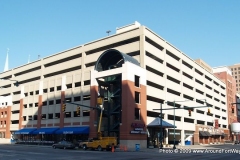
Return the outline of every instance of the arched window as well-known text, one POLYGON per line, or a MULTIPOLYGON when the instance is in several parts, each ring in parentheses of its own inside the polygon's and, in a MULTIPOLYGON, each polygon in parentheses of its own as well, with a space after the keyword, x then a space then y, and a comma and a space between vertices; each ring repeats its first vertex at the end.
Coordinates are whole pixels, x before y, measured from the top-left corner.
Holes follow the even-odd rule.
POLYGON ((137 60, 130 56, 126 54, 122 53, 117 50, 113 49, 109 49, 100 55, 95 65, 95 70, 100 72, 101 71, 109 70, 112 69, 122 67, 122 63, 123 64, 127 61, 136 65, 140 66, 139 62, 137 60))

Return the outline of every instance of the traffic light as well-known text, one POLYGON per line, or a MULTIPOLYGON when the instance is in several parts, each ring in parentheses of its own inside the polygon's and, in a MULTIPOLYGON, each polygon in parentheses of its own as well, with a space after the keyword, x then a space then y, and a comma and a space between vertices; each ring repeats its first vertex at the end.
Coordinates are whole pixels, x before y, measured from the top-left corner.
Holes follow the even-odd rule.
POLYGON ((188 113, 189 111, 189 115, 191 118, 191 110, 189 108, 188 113))
POLYGON ((103 104, 103 100, 100 96, 98 99, 97 97, 97 103, 98 105, 102 105, 103 104))
POLYGON ((209 107, 208 110, 208 112, 206 113, 211 114, 210 111, 209 107))
POLYGON ((77 115, 80 115, 80 107, 78 106, 76 111, 77 115))
POLYGON ((232 113, 234 113, 234 107, 232 105, 231 110, 232 108, 232 113))
POLYGON ((64 104, 66 103, 62 104, 62 112, 65 112, 66 108, 66 104, 64 104))

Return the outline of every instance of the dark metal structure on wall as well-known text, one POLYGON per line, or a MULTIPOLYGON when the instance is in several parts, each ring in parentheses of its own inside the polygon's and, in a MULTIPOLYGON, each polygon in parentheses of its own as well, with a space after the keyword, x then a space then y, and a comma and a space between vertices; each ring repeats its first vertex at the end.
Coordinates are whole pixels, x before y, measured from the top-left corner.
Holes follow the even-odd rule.
MULTIPOLYGON (((120 125, 122 121, 122 75, 120 74, 115 74, 106 77, 102 77, 97 79, 97 81, 99 86, 98 90, 100 95, 104 99, 103 108, 104 106, 103 119, 107 120, 104 122, 106 123, 102 123, 102 127, 105 128, 103 132, 108 134, 105 136, 114 136, 118 137, 118 142, 119 144, 120 126, 120 125)), ((95 70, 99 72, 113 69, 122 67, 123 64, 128 61, 129 62, 139 66, 139 62, 135 59, 114 49, 109 49, 102 54, 97 61, 95 65, 95 70)), ((97 116, 97 119, 99 119, 100 112, 97 116)))

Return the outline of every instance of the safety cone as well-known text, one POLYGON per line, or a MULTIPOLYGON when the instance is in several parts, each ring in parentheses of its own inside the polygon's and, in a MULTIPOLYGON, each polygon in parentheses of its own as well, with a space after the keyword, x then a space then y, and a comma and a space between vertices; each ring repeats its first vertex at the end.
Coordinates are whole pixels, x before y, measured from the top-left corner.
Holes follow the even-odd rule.
POLYGON ((120 147, 120 151, 123 151, 123 146, 122 145, 118 146, 120 147))
POLYGON ((112 145, 112 150, 110 151, 114 152, 114 145, 112 145))
POLYGON ((125 144, 124 149, 124 151, 127 151, 127 146, 125 144))

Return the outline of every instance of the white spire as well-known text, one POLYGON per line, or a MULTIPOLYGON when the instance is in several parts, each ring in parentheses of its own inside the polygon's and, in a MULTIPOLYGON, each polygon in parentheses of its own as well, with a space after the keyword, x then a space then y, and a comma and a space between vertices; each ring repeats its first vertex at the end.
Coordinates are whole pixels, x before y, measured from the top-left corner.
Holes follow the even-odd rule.
POLYGON ((4 72, 8 70, 9 70, 8 65, 8 57, 9 47, 7 50, 7 54, 4 68, 4 72))

